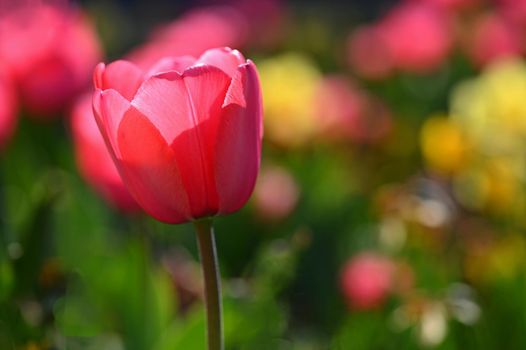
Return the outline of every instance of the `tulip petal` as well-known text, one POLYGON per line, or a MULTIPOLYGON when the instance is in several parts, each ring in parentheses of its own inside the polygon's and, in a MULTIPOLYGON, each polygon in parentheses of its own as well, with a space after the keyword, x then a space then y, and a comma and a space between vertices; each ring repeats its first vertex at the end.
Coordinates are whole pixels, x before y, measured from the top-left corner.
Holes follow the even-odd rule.
POLYGON ((129 101, 131 101, 139 88, 144 79, 144 73, 136 66, 130 62, 122 60, 118 60, 106 66, 102 64, 97 65, 94 74, 94 79, 95 87, 102 90, 113 89, 119 92, 123 97, 129 101))
POLYGON ((178 160, 183 164, 194 168, 193 175, 188 179, 191 186, 195 187, 201 182, 204 186, 206 197, 206 203, 196 203, 197 208, 203 205, 203 210, 209 209, 202 214, 216 214, 218 210, 218 199, 215 178, 214 158, 215 154, 215 142, 223 111, 221 107, 231 80, 224 72, 214 66, 195 66, 186 70, 183 75, 186 88, 188 92, 190 106, 196 127, 193 131, 192 137, 183 134, 174 140, 172 146, 176 152, 189 148, 191 144, 196 144, 200 153, 202 171, 195 167, 195 162, 188 153, 182 152, 178 160), (201 173, 202 178, 198 178, 201 173))
POLYGON ((151 121, 159 131, 167 143, 171 144, 178 135, 188 129, 193 127, 193 121, 190 116, 191 112, 189 107, 187 93, 182 76, 176 72, 166 72, 152 76, 145 81, 137 93, 131 104, 151 121))
POLYGON ((156 219, 168 223, 181 223, 191 219, 191 215, 187 196, 175 158, 174 152, 148 118, 135 108, 131 107, 123 118, 118 131, 118 143, 121 155, 118 162, 121 174, 128 188, 142 208, 156 219))
POLYGON ((245 97, 244 84, 243 79, 246 77, 238 69, 237 74, 233 75, 232 81, 228 89, 223 103, 222 108, 224 108, 231 104, 235 104, 242 108, 246 108, 246 102, 245 97))
POLYGON ((130 103, 116 91, 111 89, 103 91, 97 90, 94 94, 93 103, 96 121, 108 147, 114 158, 120 158, 120 154, 117 142, 117 133, 119 125, 125 113, 130 107, 130 103))
POLYGON ((105 64, 101 62, 95 67, 93 75, 93 83, 96 89, 98 89, 102 90, 103 88, 103 75, 106 68, 105 64))
POLYGON ((255 67, 251 61, 240 67, 237 74, 232 80, 232 84, 228 90, 231 94, 227 95, 224 102, 223 115, 218 130, 215 148, 215 164, 216 184, 219 200, 219 213, 226 214, 236 211, 245 204, 253 190, 260 164, 262 128, 262 109, 261 94, 258 75, 255 67), (238 96, 243 91, 245 104, 232 103, 239 98, 233 99, 232 96, 238 96))
POLYGON ((226 74, 216 67, 208 66, 189 67, 181 76, 176 72, 161 73, 153 76, 145 81, 131 104, 146 116, 159 131, 167 143, 171 145, 174 152, 184 185, 190 195, 189 199, 194 217, 212 215, 217 212, 217 194, 214 180, 213 153, 213 143, 222 111, 221 107, 230 79, 226 74))
POLYGON ((245 59, 243 55, 237 50, 233 50, 229 48, 214 48, 216 49, 211 49, 202 54, 196 62, 195 65, 203 64, 217 67, 231 77, 234 77, 237 71, 238 66, 245 63, 245 59))

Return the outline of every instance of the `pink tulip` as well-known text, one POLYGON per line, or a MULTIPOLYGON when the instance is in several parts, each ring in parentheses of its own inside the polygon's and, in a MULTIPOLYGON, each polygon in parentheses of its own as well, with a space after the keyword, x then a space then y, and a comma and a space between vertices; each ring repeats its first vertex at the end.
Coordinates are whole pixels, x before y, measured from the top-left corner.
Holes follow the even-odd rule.
POLYGON ((262 129, 262 112, 261 95, 258 75, 255 65, 236 50, 223 48, 209 50, 197 59, 190 56, 163 59, 148 72, 141 71, 138 67, 128 61, 117 61, 108 65, 98 64, 94 74, 95 91, 93 105, 99 126, 121 175, 130 192, 145 211, 158 220, 168 223, 180 223, 203 217, 232 213, 242 207, 248 199, 253 189, 260 164, 262 129))
POLYGON ((345 265, 341 275, 341 285, 343 293, 350 308, 354 309, 365 310, 377 308, 383 304, 394 286, 393 277, 395 267, 391 261, 386 258, 373 253, 363 253, 354 257, 345 265))
POLYGON ((152 65, 164 57, 186 55, 199 56, 207 50, 213 48, 226 46, 237 47, 243 44, 246 38, 246 24, 243 15, 231 7, 223 6, 200 8, 190 11, 171 23, 156 30, 148 42, 130 53, 127 59, 144 69, 148 69, 152 65))
POLYGON ((0 149, 3 149, 11 137, 14 131, 16 125, 17 103, 12 83, 7 74, 0 71, 0 149))
POLYGON ((107 148, 104 140, 99 130, 93 113, 92 102, 92 94, 87 94, 81 96, 75 103, 71 115, 71 121, 72 133, 75 145, 75 151, 77 164, 81 174, 88 183, 110 203, 123 211, 130 212, 139 211, 138 205, 129 193, 122 180, 107 148))
POLYGON ((426 73, 434 70, 444 63, 452 47, 452 38, 449 18, 439 8, 421 3, 404 3, 391 11, 378 25, 378 29, 387 48, 390 57, 397 68, 406 71, 420 73, 426 73))
POLYGON ((475 64, 479 66, 483 66, 500 59, 512 56, 520 55, 523 50, 522 39, 518 28, 501 16, 497 14, 488 14, 488 15, 478 18, 474 25, 474 29, 470 31, 471 35, 467 45, 468 55, 475 64))
POLYGON ((77 9, 62 5, 39 1, 21 1, 17 3, 8 1, 12 5, 0 12, 0 60, 6 63, 13 75, 23 103, 29 111, 36 115, 48 117, 66 109, 76 95, 89 84, 90 74, 101 55, 99 45, 94 28, 85 16, 77 9))

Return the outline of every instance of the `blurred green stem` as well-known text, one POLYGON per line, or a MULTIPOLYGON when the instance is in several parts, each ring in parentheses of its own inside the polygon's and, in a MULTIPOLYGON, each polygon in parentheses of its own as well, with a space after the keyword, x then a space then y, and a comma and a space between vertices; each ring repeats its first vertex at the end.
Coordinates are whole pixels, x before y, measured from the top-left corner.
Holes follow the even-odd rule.
POLYGON ((199 250, 205 285, 205 302, 207 317, 207 328, 208 350, 223 350, 222 308, 221 301, 221 296, 220 275, 218 262, 213 228, 212 223, 212 219, 202 219, 193 223, 197 234, 199 250))

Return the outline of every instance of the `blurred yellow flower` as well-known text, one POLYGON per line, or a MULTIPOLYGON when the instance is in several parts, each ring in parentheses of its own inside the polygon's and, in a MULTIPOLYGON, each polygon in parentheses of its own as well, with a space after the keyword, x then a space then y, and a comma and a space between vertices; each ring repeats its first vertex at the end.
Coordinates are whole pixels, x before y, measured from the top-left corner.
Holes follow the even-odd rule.
POLYGON ((454 179, 454 190, 460 202, 473 209, 485 209, 498 214, 513 214, 518 217, 524 217, 523 213, 526 197, 523 190, 526 179, 526 163, 524 158, 526 147, 526 63, 514 58, 497 62, 490 66, 478 77, 461 84, 454 90, 451 101, 452 120, 458 125, 470 146, 470 158, 464 168, 454 179))
POLYGON ((445 116, 434 116, 427 120, 424 124, 421 131, 421 146, 423 155, 429 168, 437 172, 445 175, 456 172, 465 165, 467 154, 467 147, 465 138, 463 132, 455 121, 445 116))
POLYGON ((512 162, 506 161, 506 159, 496 159, 488 163, 488 169, 490 182, 488 204, 491 210, 500 212, 508 210, 510 206, 513 206, 515 201, 518 197, 517 197, 520 192, 520 185, 518 180, 517 173, 512 162))
POLYGON ((455 120, 462 126, 470 140, 479 148, 480 152, 490 155, 501 154, 515 154, 522 151, 526 143, 526 66, 521 60, 512 59, 500 62, 490 67, 479 77, 461 84, 454 91, 452 96, 451 107, 455 120))
POLYGON ((510 280, 516 278, 518 274, 524 271, 525 267, 524 261, 526 261, 526 243, 524 239, 521 235, 514 234, 505 237, 495 242, 478 246, 471 247, 468 251, 465 262, 465 271, 467 279, 473 282, 492 282, 502 280, 510 280))
POLYGON ((313 138, 317 129, 314 103, 316 90, 321 81, 322 76, 315 65, 307 58, 301 55, 293 53, 286 53, 257 63, 258 65, 264 98, 265 122, 265 136, 274 142, 282 146, 299 146, 305 144, 313 138))
POLYGON ((488 196, 490 185, 490 181, 487 175, 487 173, 477 168, 468 168, 456 176, 453 180, 453 189, 455 196, 460 203, 464 206, 471 209, 480 210, 484 208, 489 196, 488 196))
POLYGON ((522 198, 521 186, 518 174, 517 163, 513 162, 513 158, 509 159, 504 157, 486 159, 476 166, 473 166, 459 174, 454 180, 453 184, 455 193, 460 202, 467 207, 474 209, 486 209, 492 212, 499 213, 509 212, 516 208, 523 207, 519 205, 522 198))

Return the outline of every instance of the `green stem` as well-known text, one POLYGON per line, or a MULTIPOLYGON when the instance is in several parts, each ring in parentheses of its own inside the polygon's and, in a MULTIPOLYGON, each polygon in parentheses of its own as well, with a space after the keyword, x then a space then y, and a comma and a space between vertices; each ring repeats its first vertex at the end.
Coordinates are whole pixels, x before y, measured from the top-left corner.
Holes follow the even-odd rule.
POLYGON ((205 303, 207 318, 207 328, 208 350, 224 350, 223 341, 222 316, 220 275, 213 228, 211 219, 204 219, 194 222, 194 226, 197 234, 200 256, 205 285, 205 303))

